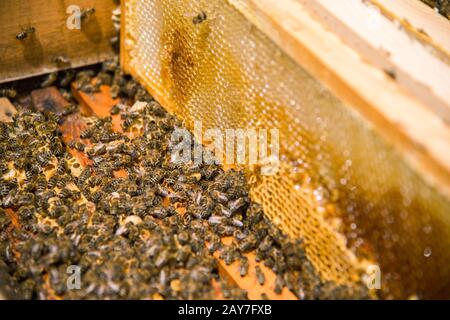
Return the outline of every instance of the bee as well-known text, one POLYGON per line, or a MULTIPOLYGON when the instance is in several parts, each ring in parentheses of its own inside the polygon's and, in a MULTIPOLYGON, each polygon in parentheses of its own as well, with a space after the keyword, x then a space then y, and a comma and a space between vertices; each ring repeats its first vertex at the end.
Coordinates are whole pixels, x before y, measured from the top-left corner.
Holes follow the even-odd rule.
POLYGON ((47 186, 47 182, 44 176, 41 176, 37 179, 36 184, 36 192, 38 193, 42 193, 46 190, 47 186))
POLYGON ((170 254, 169 250, 166 249, 166 250, 163 249, 158 256, 155 262, 155 266, 158 268, 160 268, 164 266, 169 260, 170 258, 170 254))
POLYGON ((79 110, 79 105, 75 104, 71 104, 65 108, 61 115, 64 117, 65 117, 72 114, 77 113, 79 110))
POLYGON ((200 23, 204 22, 207 18, 207 14, 203 11, 201 11, 201 12, 194 17, 193 17, 192 21, 194 25, 200 24, 200 23))
POLYGON ((56 168, 56 173, 60 175, 61 176, 67 172, 69 171, 69 166, 66 159, 62 159, 58 161, 58 164, 56 168))
POLYGON ((100 85, 104 85, 111 86, 113 80, 111 75, 109 73, 105 72, 101 72, 97 74, 97 83, 100 85))
POLYGON ((121 109, 119 104, 114 105, 111 109, 110 113, 112 114, 110 115, 116 115, 120 113, 121 109))
POLYGON ((134 123, 135 120, 131 117, 126 117, 124 121, 122 123, 122 127, 124 131, 128 130, 134 123))
POLYGON ((83 139, 88 139, 92 137, 93 133, 93 131, 89 128, 85 128, 87 129, 82 130, 80 134, 80 138, 83 139))
POLYGON ((119 85, 115 84, 113 84, 110 89, 111 97, 114 99, 118 98, 121 91, 121 89, 119 85))
POLYGON ((102 143, 100 143, 95 145, 87 151, 88 156, 93 157, 93 156, 97 156, 105 154, 107 152, 106 145, 102 143))
POLYGON ((96 168, 97 167, 106 160, 102 157, 100 156, 96 156, 92 158, 93 164, 96 168))
POLYGON ((4 88, 0 89, 0 97, 4 97, 12 99, 16 97, 17 95, 17 91, 15 89, 9 88, 4 88))
POLYGON ((59 179, 57 175, 52 175, 49 179, 47 183, 47 186, 49 189, 53 189, 56 185, 58 181, 58 179, 59 179))
POLYGON ((236 230, 235 227, 226 225, 218 225, 216 229, 217 234, 224 237, 231 236, 233 235, 236 230))
POLYGON ((270 300, 266 293, 262 292, 264 293, 261 293, 261 300, 270 300))
POLYGON ((67 181, 66 177, 62 176, 63 177, 55 175, 54 176, 59 178, 56 181, 56 187, 60 188, 60 189, 64 188, 67 184, 68 181, 67 181))
POLYGON ((248 262, 248 258, 244 257, 243 256, 240 260, 239 271, 240 276, 243 277, 247 275, 248 273, 249 264, 248 262))
POLYGON ((224 204, 226 204, 229 200, 227 195, 226 194, 216 190, 215 190, 210 193, 212 198, 218 202, 224 204))
POLYGON ((264 252, 268 251, 272 246, 273 242, 271 238, 272 237, 266 236, 261 242, 259 246, 259 250, 263 251, 264 252))
POLYGON ((219 225, 223 223, 225 218, 221 216, 210 216, 208 220, 209 224, 212 225, 219 225))
POLYGON ((242 220, 236 219, 238 218, 234 218, 232 219, 231 220, 231 224, 235 227, 239 228, 243 228, 244 224, 243 224, 242 220))
POLYGON ((78 151, 82 152, 84 151, 86 146, 82 143, 78 141, 73 140, 69 142, 68 145, 69 148, 74 149, 78 151))
POLYGON ((94 7, 89 7, 91 8, 86 8, 82 9, 80 17, 81 21, 85 21, 94 14, 95 14, 96 11, 94 7))
POLYGON ((35 28, 31 26, 26 28, 23 31, 16 35, 16 39, 19 40, 23 40, 27 38, 29 36, 35 33, 35 28))
POLYGON ((92 93, 99 92, 100 90, 100 84, 98 83, 92 84, 94 83, 84 83, 78 88, 82 91, 86 93, 92 93))
POLYGON ((256 236, 255 238, 254 234, 250 234, 250 235, 243 239, 239 244, 239 248, 241 252, 248 252, 254 249, 256 245, 256 236))
POLYGON ((49 151, 45 151, 37 154, 36 159, 39 163, 42 168, 43 168, 47 167, 52 157, 52 155, 49 151))
POLYGON ((72 70, 66 70, 63 75, 62 79, 60 80, 59 85, 62 87, 68 87, 71 83, 75 76, 75 72, 72 70))
POLYGON ((51 62, 59 65, 68 64, 70 63, 70 59, 66 57, 68 56, 62 55, 58 55, 60 56, 54 56, 51 60, 51 62))
POLYGON ((41 84, 41 88, 45 88, 53 85, 56 81, 58 77, 58 72, 55 71, 55 72, 50 73, 41 84))
POLYGON ((228 207, 232 214, 236 212, 245 208, 248 204, 248 199, 242 197, 228 203, 228 207))
POLYGON ((281 294, 282 290, 283 289, 285 285, 284 278, 282 276, 278 275, 277 276, 275 281, 274 292, 277 294, 281 294))
POLYGON ((112 73, 116 71, 119 67, 119 61, 116 59, 111 59, 104 61, 102 64, 102 71, 108 72, 112 72, 112 73))
POLYGON ((123 92, 129 97, 133 97, 136 93, 139 86, 137 82, 133 79, 129 80, 129 82, 128 80, 123 88, 123 92))
POLYGON ((59 193, 59 195, 58 196, 63 199, 68 198, 72 195, 72 191, 66 188, 63 188, 59 193))
POLYGON ((264 285, 265 281, 265 276, 260 267, 260 266, 256 265, 258 266, 255 266, 255 273, 257 280, 260 285, 264 285))

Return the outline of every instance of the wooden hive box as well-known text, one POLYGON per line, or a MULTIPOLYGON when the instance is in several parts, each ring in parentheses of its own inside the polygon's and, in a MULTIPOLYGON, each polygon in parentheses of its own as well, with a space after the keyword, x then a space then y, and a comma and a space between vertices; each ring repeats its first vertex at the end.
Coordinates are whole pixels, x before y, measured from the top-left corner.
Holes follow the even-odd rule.
POLYGON ((1 21, 0 28, 0 83, 47 73, 62 69, 73 68, 97 63, 113 56, 113 52, 110 41, 116 34, 111 17, 113 11, 117 5, 113 0, 103 1, 88 0, 66 1, 55 0, 45 1, 5 1, 0 2, 0 17, 1 21), (95 12, 85 19, 80 19, 80 28, 73 26, 76 10, 80 9, 81 13, 88 8, 94 8, 95 12), (34 32, 22 40, 17 40, 16 36, 29 28, 33 28, 34 32), (58 57, 62 57, 66 61, 54 62, 58 57))

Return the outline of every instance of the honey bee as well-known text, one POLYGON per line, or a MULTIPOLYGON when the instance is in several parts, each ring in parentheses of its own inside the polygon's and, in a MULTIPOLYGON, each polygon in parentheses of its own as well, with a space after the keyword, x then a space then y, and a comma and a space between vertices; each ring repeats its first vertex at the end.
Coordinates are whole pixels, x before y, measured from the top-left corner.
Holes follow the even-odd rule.
POLYGON ((80 17, 81 21, 85 21, 94 14, 95 14, 96 11, 94 7, 89 7, 91 8, 86 8, 82 9, 80 17))
POLYGON ((58 76, 58 72, 53 72, 49 74, 41 84, 41 87, 44 88, 48 87, 52 85, 56 82, 58 76))
POLYGON ((121 109, 119 104, 114 105, 111 109, 110 113, 112 114, 110 115, 116 115, 120 113, 121 109))
POLYGON ((243 277, 247 275, 249 266, 248 262, 248 258, 244 257, 242 257, 240 261, 239 269, 239 273, 241 277, 243 277))
POLYGON ((69 86, 73 79, 75 75, 75 72, 72 70, 67 70, 66 72, 65 70, 63 77, 60 81, 59 84, 61 87, 65 87, 69 86))
POLYGON ((16 97, 17 95, 17 91, 15 89, 9 88, 4 88, 0 89, 0 97, 6 97, 12 99, 16 97))
POLYGON ((47 183, 47 187, 51 189, 53 189, 56 185, 58 181, 58 176, 56 175, 52 175, 49 179, 47 183))
POLYGON ((78 141, 73 140, 68 143, 68 147, 75 150, 83 152, 85 149, 85 145, 82 143, 78 141))
POLYGON ((255 266, 255 272, 257 280, 260 285, 264 285, 265 281, 265 277, 264 274, 261 269, 259 265, 255 266))
POLYGON ((56 168, 56 173, 62 176, 64 174, 69 171, 69 167, 66 159, 60 159, 62 160, 58 161, 58 164, 56 168))
POLYGON ((54 56, 51 60, 51 62, 60 65, 68 64, 70 63, 70 59, 66 57, 68 56, 62 55, 58 55, 60 56, 54 56))
POLYGON ((27 38, 29 36, 35 33, 35 28, 30 26, 30 27, 25 28, 23 31, 16 35, 16 39, 19 40, 23 40, 27 38))
POLYGON ((207 14, 203 11, 201 11, 201 12, 194 17, 193 17, 192 21, 194 25, 200 24, 200 23, 204 22, 207 18, 207 14))
POLYGON ((79 110, 79 105, 75 104, 71 104, 65 108, 61 115, 62 116, 64 117, 78 112, 79 110))
POLYGON ((110 92, 113 99, 119 98, 118 97, 119 95, 121 90, 120 86, 116 84, 113 84, 110 89, 110 92))
POLYGON ((67 189, 68 188, 63 188, 59 193, 59 195, 58 196, 63 199, 66 198, 70 197, 72 194, 71 190, 67 189))
POLYGON ((277 294, 281 294, 282 290, 283 289, 285 285, 284 278, 281 276, 279 275, 276 277, 274 291, 277 294))
POLYGON ((101 72, 97 74, 97 81, 99 85, 105 85, 109 86, 111 85, 113 80, 111 75, 109 73, 105 72, 101 72))
POLYGON ((47 186, 47 182, 44 176, 42 176, 38 178, 36 184, 36 192, 38 193, 42 193, 46 190, 47 186))

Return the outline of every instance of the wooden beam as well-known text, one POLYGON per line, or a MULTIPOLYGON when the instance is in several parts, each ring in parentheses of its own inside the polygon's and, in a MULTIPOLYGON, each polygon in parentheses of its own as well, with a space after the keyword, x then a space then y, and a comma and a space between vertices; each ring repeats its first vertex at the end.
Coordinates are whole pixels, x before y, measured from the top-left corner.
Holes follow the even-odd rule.
MULTIPOLYGON (((439 55, 434 54, 437 50, 430 50, 428 43, 424 45, 420 38, 416 38, 402 28, 398 28, 398 23, 383 15, 379 8, 361 0, 334 1, 330 0, 299 0, 311 13, 315 17, 328 29, 339 35, 343 42, 351 47, 359 53, 361 57, 383 71, 403 89, 416 98, 450 124, 450 102, 447 95, 450 90, 450 55, 444 55, 444 51, 439 55)), ((450 25, 448 22, 448 34, 450 34, 450 25)), ((426 6, 426 10, 432 10, 426 6)), ((445 42, 450 43, 450 39, 445 42)))

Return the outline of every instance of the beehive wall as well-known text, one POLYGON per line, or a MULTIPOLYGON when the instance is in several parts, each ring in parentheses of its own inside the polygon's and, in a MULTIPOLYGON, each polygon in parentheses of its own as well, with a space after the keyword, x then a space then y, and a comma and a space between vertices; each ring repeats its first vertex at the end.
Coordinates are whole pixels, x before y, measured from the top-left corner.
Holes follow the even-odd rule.
POLYGON ((444 296, 450 292, 449 248, 450 242, 450 204, 447 198, 434 189, 410 167, 402 155, 380 136, 369 121, 337 99, 313 77, 292 60, 259 30, 244 17, 245 1, 206 0, 149 1, 125 1, 123 8, 124 20, 122 59, 125 69, 137 77, 168 110, 182 118, 191 128, 195 120, 202 120, 204 130, 211 128, 279 128, 282 157, 281 169, 276 176, 261 176, 249 170, 253 199, 263 204, 266 214, 291 236, 304 238, 308 255, 323 278, 343 283, 354 281, 360 276, 366 258, 381 264, 384 293, 399 297, 406 297, 417 292, 425 297, 444 296), (193 18, 202 11, 207 13, 207 19, 199 24, 193 24, 193 18))

